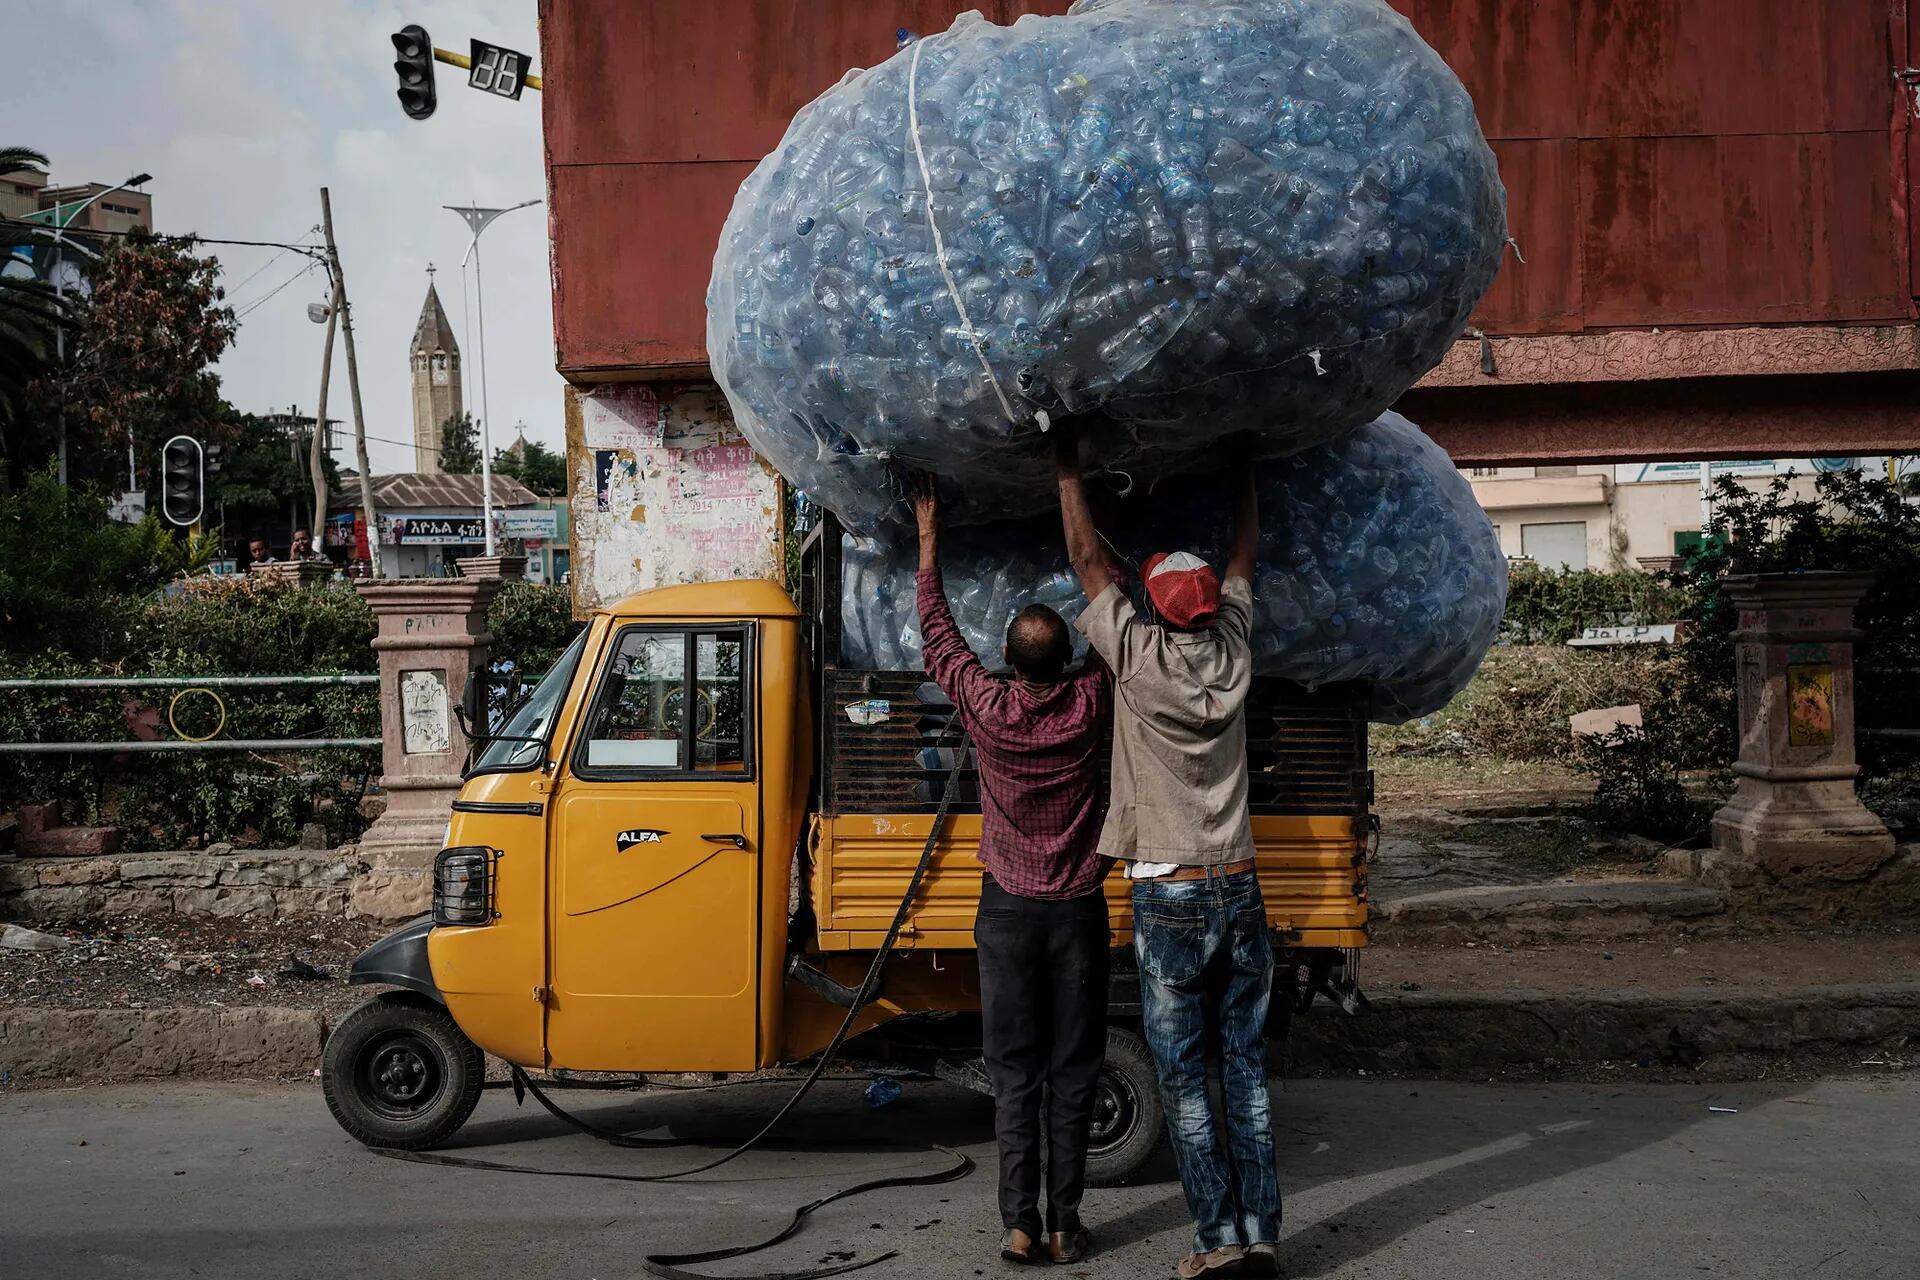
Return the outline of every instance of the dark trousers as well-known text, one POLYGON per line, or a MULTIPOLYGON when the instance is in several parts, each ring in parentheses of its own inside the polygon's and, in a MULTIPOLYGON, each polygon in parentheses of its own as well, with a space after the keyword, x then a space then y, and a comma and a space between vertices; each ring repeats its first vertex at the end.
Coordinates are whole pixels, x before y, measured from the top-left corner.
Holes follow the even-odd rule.
POLYGON ((1003 1224, 1038 1238, 1043 1230, 1039 1207, 1043 1132, 1048 1146, 1045 1231, 1078 1230, 1096 1079, 1104 1060, 1109 958, 1108 910, 1101 891, 1068 901, 1037 900, 1009 894, 989 876, 985 879, 975 927, 983 1011, 984 1058, 996 1102, 996 1131, 1000 1160, 999 1202, 1003 1224))

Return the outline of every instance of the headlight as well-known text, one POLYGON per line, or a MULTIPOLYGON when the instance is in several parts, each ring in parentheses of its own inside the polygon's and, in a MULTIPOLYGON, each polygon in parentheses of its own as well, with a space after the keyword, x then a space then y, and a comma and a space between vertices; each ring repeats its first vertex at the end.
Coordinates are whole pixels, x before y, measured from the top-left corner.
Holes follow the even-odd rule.
POLYGON ((496 851, 484 846, 460 846, 443 849, 437 856, 434 865, 433 918, 435 925, 486 925, 494 919, 491 870, 496 851))

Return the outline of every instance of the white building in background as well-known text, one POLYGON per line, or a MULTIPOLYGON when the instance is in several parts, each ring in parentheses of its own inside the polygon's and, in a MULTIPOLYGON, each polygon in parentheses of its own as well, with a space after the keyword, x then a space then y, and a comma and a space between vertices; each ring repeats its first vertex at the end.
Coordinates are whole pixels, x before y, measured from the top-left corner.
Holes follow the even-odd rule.
MULTIPOLYGON (((1699 462, 1659 462, 1577 466, 1525 466, 1462 469, 1476 496, 1494 524, 1506 556, 1528 558, 1547 568, 1599 569, 1656 568, 1698 546, 1704 521, 1699 462)), ((1763 485, 1791 472, 1793 493, 1806 497, 1814 493, 1814 475, 1820 471, 1861 470, 1876 475, 1887 474, 1888 458, 1867 457, 1718 462, 1710 464, 1712 477, 1733 476, 1748 485, 1763 485)), ((1920 459, 1898 459, 1902 476, 1920 473, 1920 459)))

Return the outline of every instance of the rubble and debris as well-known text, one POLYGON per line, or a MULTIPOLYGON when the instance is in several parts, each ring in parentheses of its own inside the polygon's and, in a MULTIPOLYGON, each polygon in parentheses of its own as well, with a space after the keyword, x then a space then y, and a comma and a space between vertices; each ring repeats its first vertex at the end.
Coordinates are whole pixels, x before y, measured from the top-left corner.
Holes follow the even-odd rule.
POLYGON ((13 950, 39 952, 60 950, 71 946, 69 939, 8 923, 0 932, 0 946, 13 950))
POLYGON ((242 917, 219 919, 127 914, 87 918, 62 929, 70 945, 54 950, 29 952, 0 946, 0 1007, 135 1008, 208 1005, 217 1000, 233 1007, 266 1004, 343 1013, 362 999, 366 991, 349 987, 343 980, 354 956, 387 932, 390 926, 370 920, 242 917), (257 987, 247 981, 256 972, 263 980, 257 987))

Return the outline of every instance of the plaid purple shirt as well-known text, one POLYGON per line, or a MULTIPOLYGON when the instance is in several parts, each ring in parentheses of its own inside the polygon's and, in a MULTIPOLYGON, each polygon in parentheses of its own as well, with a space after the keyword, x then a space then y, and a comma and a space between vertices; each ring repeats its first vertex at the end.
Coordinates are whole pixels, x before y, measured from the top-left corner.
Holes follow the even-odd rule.
POLYGON ((959 709, 975 746, 982 803, 981 860, 1003 890, 1022 897, 1055 900, 1073 899, 1097 890, 1112 865, 1096 847, 1107 806, 1108 775, 1101 756, 1112 713, 1112 684, 1106 664, 1091 652, 1082 672, 1044 689, 991 675, 974 655, 952 617, 938 570, 921 570, 917 582, 925 669, 959 709))

